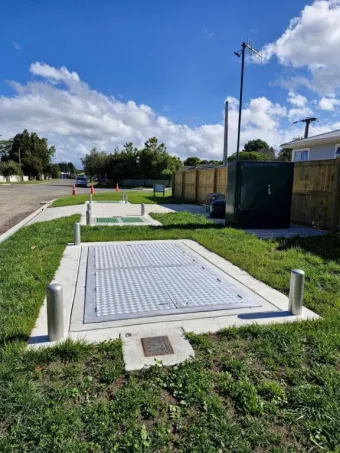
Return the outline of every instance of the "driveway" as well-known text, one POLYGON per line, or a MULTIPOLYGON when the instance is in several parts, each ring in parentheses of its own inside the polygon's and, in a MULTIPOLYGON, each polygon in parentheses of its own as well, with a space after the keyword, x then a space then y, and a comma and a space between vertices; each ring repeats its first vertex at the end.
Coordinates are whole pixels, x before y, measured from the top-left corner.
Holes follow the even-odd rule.
MULTIPOLYGON (((60 180, 38 184, 22 184, 0 185, 0 235, 26 217, 40 207, 42 202, 54 199, 64 195, 71 195, 72 191, 73 180, 60 180)), ((77 188, 77 193, 89 193, 89 188, 77 188)), ((107 191, 110 189, 96 189, 96 192, 107 191)))

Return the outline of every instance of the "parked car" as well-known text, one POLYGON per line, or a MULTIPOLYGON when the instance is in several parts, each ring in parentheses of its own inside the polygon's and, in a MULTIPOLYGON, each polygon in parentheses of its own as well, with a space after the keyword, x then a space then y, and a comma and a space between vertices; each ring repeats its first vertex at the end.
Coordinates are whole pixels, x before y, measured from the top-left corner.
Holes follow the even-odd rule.
POLYGON ((210 217, 215 218, 225 218, 226 201, 223 199, 217 199, 210 204, 210 217))
POLYGON ((75 183, 76 187, 83 187, 87 188, 88 187, 87 178, 84 176, 77 176, 75 183))

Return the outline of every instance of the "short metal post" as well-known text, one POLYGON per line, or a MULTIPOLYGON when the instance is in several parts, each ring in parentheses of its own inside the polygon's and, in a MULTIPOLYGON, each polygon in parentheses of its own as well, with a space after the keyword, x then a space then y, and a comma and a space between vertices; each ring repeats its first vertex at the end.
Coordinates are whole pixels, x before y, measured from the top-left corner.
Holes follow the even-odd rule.
POLYGON ((129 196, 125 195, 125 204, 128 204, 128 197, 129 196))
POLYGON ((80 245, 81 243, 80 227, 80 223, 74 223, 73 227, 74 245, 80 245))
POLYGON ((92 201, 92 194, 90 194, 89 197, 89 202, 91 205, 92 201))
POLYGON ((125 203, 125 193, 123 193, 122 196, 122 202, 125 203))
POLYGON ((87 205, 87 211, 90 211, 91 213, 92 209, 92 203, 88 202, 87 205))
POLYGON ((49 341, 56 341, 61 340, 64 336, 64 327, 63 304, 63 290, 61 285, 57 283, 53 283, 48 286, 47 291, 47 313, 48 335, 49 341))
POLYGON ((293 269, 291 272, 290 286, 289 297, 289 311, 294 315, 299 315, 302 313, 303 303, 304 286, 305 278, 305 272, 301 270, 297 269, 293 269))
POLYGON ((86 225, 90 226, 92 222, 92 219, 91 212, 92 211, 88 210, 86 212, 86 225))
POLYGON ((144 216, 145 214, 145 205, 143 202, 141 205, 141 216, 144 216))

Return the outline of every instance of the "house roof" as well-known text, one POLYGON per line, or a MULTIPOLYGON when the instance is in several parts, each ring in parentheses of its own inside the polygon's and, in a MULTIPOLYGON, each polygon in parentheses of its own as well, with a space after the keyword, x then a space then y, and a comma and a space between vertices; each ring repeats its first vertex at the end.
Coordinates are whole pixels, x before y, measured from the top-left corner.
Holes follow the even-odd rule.
POLYGON ((332 131, 325 133, 309 137, 305 139, 293 141, 280 145, 280 147, 284 147, 294 149, 300 149, 304 147, 325 143, 340 143, 340 129, 338 130, 332 131))

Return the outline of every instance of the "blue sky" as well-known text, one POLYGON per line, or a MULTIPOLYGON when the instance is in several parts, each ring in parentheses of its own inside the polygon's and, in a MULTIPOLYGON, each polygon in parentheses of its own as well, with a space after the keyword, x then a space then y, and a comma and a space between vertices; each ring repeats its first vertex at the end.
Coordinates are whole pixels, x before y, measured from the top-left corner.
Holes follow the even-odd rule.
POLYGON ((291 126, 291 121, 314 113, 320 120, 313 132, 322 132, 338 126, 338 99, 340 63, 334 63, 340 48, 340 4, 338 0, 309 2, 294 0, 284 2, 250 1, 236 2, 217 0, 211 2, 187 0, 55 1, 3 1, 0 35, 0 134, 10 136, 26 127, 48 137, 51 144, 55 144, 61 157, 69 156, 76 161, 92 147, 110 150, 130 140, 139 145, 151 135, 156 135, 167 144, 170 151, 182 157, 189 155, 218 158, 222 151, 223 99, 230 98, 230 152, 234 152, 240 65, 233 53, 247 37, 264 55, 264 63, 247 62, 245 78, 243 142, 251 138, 264 138, 277 148, 279 144, 301 132, 301 126, 291 126))

